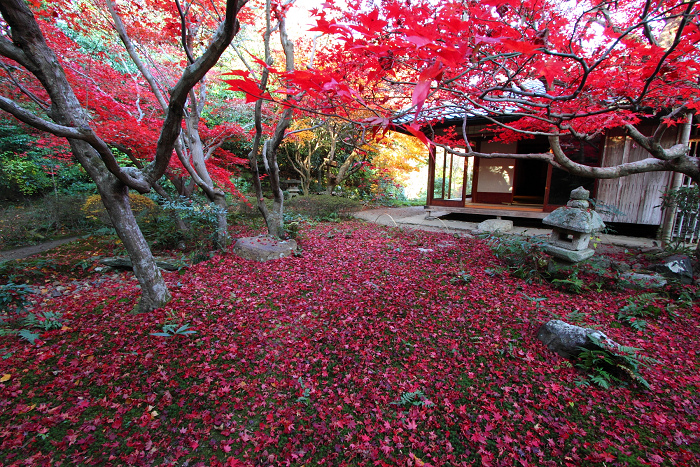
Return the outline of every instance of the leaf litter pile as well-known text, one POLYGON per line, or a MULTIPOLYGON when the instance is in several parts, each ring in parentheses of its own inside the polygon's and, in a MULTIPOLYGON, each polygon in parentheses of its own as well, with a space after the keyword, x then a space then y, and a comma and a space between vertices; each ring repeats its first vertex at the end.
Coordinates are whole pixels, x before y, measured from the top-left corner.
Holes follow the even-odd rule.
POLYGON ((147 315, 130 314, 139 292, 130 273, 116 274, 96 285, 59 296, 36 295, 34 307, 63 313, 63 327, 45 332, 34 345, 15 336, 0 337, 0 465, 217 465, 240 466, 313 465, 501 466, 598 465, 700 465, 700 374, 698 366, 698 307, 665 300, 662 311, 642 330, 613 325, 617 314, 637 292, 602 291, 576 295, 512 277, 481 240, 436 233, 403 231, 355 222, 310 226, 301 231, 301 255, 261 264, 226 253, 182 272, 164 273, 175 298, 167 307, 147 315), (640 371, 652 387, 624 383, 605 390, 588 383, 584 372, 546 349, 535 337, 541 323, 573 314, 587 327, 600 327, 614 340, 637 348, 658 361, 640 371))

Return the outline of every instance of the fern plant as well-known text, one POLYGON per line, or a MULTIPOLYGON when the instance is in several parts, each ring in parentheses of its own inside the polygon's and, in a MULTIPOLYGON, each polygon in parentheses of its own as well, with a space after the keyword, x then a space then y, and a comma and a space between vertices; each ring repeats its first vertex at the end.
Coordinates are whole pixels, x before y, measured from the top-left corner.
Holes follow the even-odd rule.
POLYGON ((580 352, 577 357, 576 366, 590 372, 589 380, 602 388, 607 389, 616 384, 624 384, 628 379, 648 389, 651 387, 646 379, 640 374, 640 368, 654 363, 658 363, 655 359, 638 354, 641 349, 633 347, 618 345, 615 348, 601 341, 593 335, 589 335, 591 347, 579 347, 580 352))
POLYGON ((412 392, 404 392, 399 399, 390 403, 390 404, 394 405, 405 406, 422 406, 427 407, 433 405, 433 402, 427 399, 427 398, 423 392, 419 390, 412 392))
POLYGON ((302 390, 302 395, 297 398, 297 402, 301 402, 307 405, 309 405, 310 401, 310 396, 311 392, 309 388, 305 386, 301 377, 300 378, 299 376, 298 381, 302 390))
POLYGON ((573 293, 578 294, 582 293, 586 288, 584 280, 580 279, 577 272, 575 272, 564 279, 553 279, 551 283, 559 285, 564 289, 573 293))
POLYGON ((36 314, 30 313, 21 320, 21 326, 29 328, 39 328, 48 331, 55 329, 60 329, 63 327, 62 314, 59 312, 42 312, 44 313, 36 314))
POLYGON ((43 331, 49 331, 55 329, 59 329, 63 327, 62 313, 56 312, 45 312, 37 314, 31 312, 23 315, 13 315, 0 318, 0 336, 17 336, 33 344, 40 340, 41 334, 31 330, 37 328, 43 331))
POLYGON ((24 311, 29 302, 26 296, 32 293, 32 289, 29 285, 15 284, 12 282, 8 282, 9 283, 0 286, 0 312, 11 313, 20 313, 24 311))
POLYGON ((662 311, 660 307, 656 305, 657 294, 653 293, 644 293, 629 299, 627 305, 620 309, 617 315, 617 319, 623 323, 628 325, 637 331, 641 331, 645 330, 648 322, 640 318, 649 317, 656 317, 662 311))
POLYGON ((180 325, 170 323, 172 324, 164 324, 162 328, 162 332, 149 333, 154 336, 165 337, 172 337, 176 335, 185 335, 194 334, 197 332, 188 328, 190 328, 189 324, 180 325))
POLYGON ((450 279, 450 283, 457 285, 465 285, 469 284, 472 280, 473 276, 465 271, 459 271, 455 276, 450 279))

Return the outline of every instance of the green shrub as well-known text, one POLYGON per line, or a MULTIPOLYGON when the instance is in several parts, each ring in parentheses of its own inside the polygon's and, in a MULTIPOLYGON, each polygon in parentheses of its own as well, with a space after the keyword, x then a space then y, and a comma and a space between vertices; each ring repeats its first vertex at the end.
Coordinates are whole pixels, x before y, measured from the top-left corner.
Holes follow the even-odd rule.
POLYGON ((8 152, 0 153, 0 188, 2 197, 12 199, 18 199, 22 196, 31 196, 39 194, 49 189, 52 185, 52 181, 43 169, 41 165, 35 159, 8 152))
POLYGON ((218 207, 209 203, 182 197, 169 201, 159 196, 155 196, 158 207, 152 212, 145 216, 141 215, 138 219, 143 235, 157 248, 175 248, 184 245, 189 248, 197 248, 201 250, 206 250, 211 246, 217 225, 218 207), (177 222, 177 216, 188 226, 187 230, 180 229, 177 222))
POLYGON ((315 220, 330 220, 334 217, 339 218, 345 218, 350 217, 351 213, 360 210, 363 206, 361 202, 351 199, 337 196, 325 195, 313 195, 309 196, 298 196, 293 198, 285 204, 291 213, 303 215, 315 220))
MULTIPOLYGON (((82 210, 85 216, 90 219, 97 220, 108 226, 112 225, 110 218, 102 202, 100 195, 92 195, 87 198, 82 206, 82 210)), ((136 217, 144 219, 153 215, 158 208, 155 202, 146 196, 130 192, 128 195, 131 208, 136 217)))

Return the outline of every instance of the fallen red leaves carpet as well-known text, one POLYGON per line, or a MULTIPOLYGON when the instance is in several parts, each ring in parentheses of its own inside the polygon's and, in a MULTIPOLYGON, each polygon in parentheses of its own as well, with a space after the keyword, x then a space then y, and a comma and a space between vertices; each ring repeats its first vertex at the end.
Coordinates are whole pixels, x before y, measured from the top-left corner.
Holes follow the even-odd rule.
POLYGON ((604 292, 573 295, 492 271, 499 264, 482 241, 434 233, 408 232, 353 222, 303 229, 302 255, 259 265, 227 253, 180 273, 165 273, 175 297, 168 307, 148 315, 129 315, 138 292, 128 273, 69 295, 41 298, 46 309, 64 312, 65 328, 45 333, 42 345, 31 345, 14 337, 1 337, 0 396, 0 464, 5 465, 406 465, 411 466, 700 465, 700 379, 697 305, 651 319, 645 332, 609 326, 631 293, 604 292), (576 384, 584 375, 540 344, 535 335, 540 323, 575 311, 583 312, 587 326, 598 325, 617 341, 639 348, 660 362, 641 371, 653 388, 617 387, 607 390, 576 384), (169 319, 198 331, 190 336, 153 337, 169 319), (468 284, 450 281, 464 270, 471 276, 468 284))

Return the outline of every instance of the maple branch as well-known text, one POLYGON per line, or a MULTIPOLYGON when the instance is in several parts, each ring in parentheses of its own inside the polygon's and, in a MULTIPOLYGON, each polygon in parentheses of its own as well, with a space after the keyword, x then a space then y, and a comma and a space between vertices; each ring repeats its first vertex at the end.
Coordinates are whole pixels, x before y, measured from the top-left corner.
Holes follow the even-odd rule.
POLYGON ((209 159, 217 149, 218 149, 225 143, 228 138, 223 136, 222 136, 220 140, 208 146, 207 149, 204 159, 205 161, 209 159))
POLYGON ((178 150, 177 154, 180 161, 185 168, 195 184, 201 188, 205 192, 207 196, 211 199, 218 194, 220 194, 220 192, 212 187, 212 185, 207 183, 203 180, 195 169, 190 163, 188 157, 185 157, 184 152, 178 150))
POLYGON ((671 161, 649 158, 638 161, 624 163, 609 167, 598 167, 585 165, 575 162, 568 158, 562 149, 560 144, 559 135, 549 135, 550 146, 554 155, 554 160, 563 168, 572 174, 587 177, 602 179, 608 179, 617 178, 628 175, 658 171, 671 171, 679 169, 679 164, 673 164, 671 161))
POLYGON ((663 118, 662 118, 660 123, 656 129, 652 137, 656 141, 660 141, 668 127, 669 126, 668 122, 671 121, 679 115, 682 114, 686 114, 687 110, 685 104, 673 110, 670 114, 663 118))
POLYGON ((648 137, 644 136, 634 125, 628 124, 625 127, 629 135, 635 142, 641 146, 654 157, 660 160, 669 161, 678 159, 687 154, 689 149, 687 144, 677 144, 669 148, 663 148, 658 140, 654 136, 648 137))
POLYGON ((181 36, 182 46, 185 52, 189 62, 191 65, 195 61, 190 50, 187 39, 187 35, 186 14, 183 10, 179 0, 174 0, 180 17, 181 23, 181 36))
POLYGON ((636 102, 639 105, 649 89, 652 83, 656 78, 666 60, 670 55, 678 46, 681 42, 682 34, 689 21, 690 13, 697 2, 693 1, 688 3, 687 7, 683 15, 682 15, 680 23, 676 32, 674 40, 657 63, 655 69, 647 79, 644 86, 637 99, 636 102))
POLYGON ((260 81, 254 69, 249 63, 245 57, 240 51, 238 47, 234 44, 232 44, 232 47, 234 51, 239 58, 243 63, 255 81, 260 81))
POLYGON ((647 17, 651 9, 651 0, 646 0, 642 13, 640 15, 643 21, 643 28, 644 34, 651 44, 657 46, 659 45, 655 38, 653 34, 652 29, 648 21, 645 20, 647 17))
POLYGON ((448 153, 462 157, 468 157, 472 156, 486 159, 503 158, 527 160, 540 160, 560 168, 560 165, 554 161, 554 156, 551 152, 543 153, 528 153, 524 154, 504 153, 484 153, 465 148, 465 152, 444 144, 435 143, 435 146, 442 148, 448 153))
POLYGON ((190 89, 195 86, 216 63, 240 28, 237 18, 238 13, 248 0, 227 0, 225 21, 219 25, 212 41, 202 55, 185 69, 181 77, 171 91, 171 95, 166 116, 158 142, 155 159, 149 168, 150 179, 157 180, 162 176, 167 167, 176 141, 180 134, 180 128, 184 113, 184 108, 190 89))
POLYGON ((5 70, 10 79, 21 92, 29 97, 33 101, 38 105, 45 111, 49 110, 49 105, 44 101, 38 98, 35 94, 30 91, 17 80, 14 76, 9 68, 4 62, 0 62, 0 66, 5 70))
POLYGON ((87 130, 61 125, 41 118, 17 105, 15 102, 0 95, 0 109, 12 115, 19 120, 35 128, 52 134, 56 136, 77 139, 87 141, 87 130))
POLYGON ((287 132, 285 135, 287 137, 297 133, 299 133, 307 131, 312 131, 316 129, 325 125, 327 121, 323 121, 310 127, 300 129, 287 132))
POLYGON ((114 0, 107 0, 106 3, 111 16, 114 22, 114 26, 127 52, 136 66, 148 83, 148 84, 164 112, 168 106, 167 102, 162 94, 156 81, 150 71, 141 60, 132 42, 120 17, 117 13, 115 7, 114 0))
POLYGON ((4 38, 5 37, 0 37, 0 55, 4 56, 13 60, 17 62, 26 68, 31 71, 31 64, 23 50, 16 46, 10 41, 4 38))

